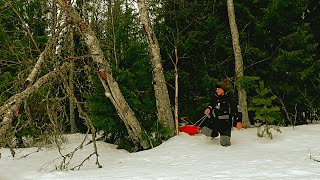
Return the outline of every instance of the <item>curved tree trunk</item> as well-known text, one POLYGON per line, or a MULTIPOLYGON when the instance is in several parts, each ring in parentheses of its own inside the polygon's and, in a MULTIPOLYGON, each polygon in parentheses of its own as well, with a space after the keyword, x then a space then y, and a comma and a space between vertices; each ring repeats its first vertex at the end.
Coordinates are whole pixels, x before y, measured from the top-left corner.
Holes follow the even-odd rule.
POLYGON ((99 42, 94 33, 89 25, 82 21, 78 13, 64 0, 58 0, 59 5, 67 12, 69 21, 71 21, 76 25, 77 25, 81 32, 84 40, 88 48, 93 60, 96 64, 99 70, 99 77, 105 89, 106 96, 110 99, 118 113, 120 118, 125 124, 129 133, 130 137, 135 144, 139 144, 145 149, 149 148, 149 144, 142 136, 142 131, 141 126, 135 115, 133 111, 128 104, 122 94, 117 82, 114 79, 112 75, 112 71, 110 66, 108 62, 105 58, 100 46, 99 42), (107 84, 104 84, 106 80, 107 84))
MULTIPOLYGON (((227 0, 228 14, 229 21, 232 38, 232 42, 234 51, 235 61, 235 70, 236 78, 237 80, 243 76, 244 76, 243 63, 243 62, 240 45, 239 40, 239 35, 237 27, 235 18, 234 5, 233 0, 227 0)), ((250 127, 250 122, 248 116, 247 104, 247 100, 246 91, 242 88, 240 84, 239 83, 237 84, 238 98, 239 104, 241 108, 243 125, 244 128, 250 127)))
POLYGON ((146 37, 148 42, 151 59, 150 59, 153 71, 153 75, 154 87, 156 101, 157 111, 157 115, 160 122, 163 126, 167 127, 171 130, 173 135, 175 127, 174 126, 174 122, 173 115, 170 103, 166 82, 164 76, 162 64, 160 54, 160 50, 158 42, 153 30, 148 12, 148 9, 145 0, 138 0, 137 2, 138 4, 140 19, 143 26, 146 37))

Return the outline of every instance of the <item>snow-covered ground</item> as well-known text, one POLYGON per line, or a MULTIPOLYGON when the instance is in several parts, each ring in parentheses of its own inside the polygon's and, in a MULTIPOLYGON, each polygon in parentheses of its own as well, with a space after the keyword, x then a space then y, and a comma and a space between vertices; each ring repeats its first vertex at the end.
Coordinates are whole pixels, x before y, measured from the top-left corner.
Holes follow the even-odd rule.
MULTIPOLYGON (((124 150, 118 150, 115 145, 109 144, 102 142, 98 142, 99 163, 104 167, 98 169, 95 164, 96 156, 92 156, 79 171, 50 171, 54 169, 53 163, 45 164, 60 156, 57 150, 53 148, 43 149, 24 158, 19 158, 29 153, 35 152, 37 148, 16 149, 16 157, 13 159, 8 149, 1 149, 2 157, 0 160, 0 180, 21 180, 25 179, 40 180, 85 180, 89 179, 96 180, 152 180, 156 179, 171 180, 198 180, 229 179, 320 179, 320 162, 311 159, 310 156, 320 161, 320 124, 296 126, 295 128, 281 127, 282 134, 274 132, 274 139, 262 138, 257 137, 257 128, 243 129, 239 131, 235 129, 232 133, 232 146, 228 147, 222 147, 219 143, 219 138, 212 139, 201 134, 190 136, 184 133, 174 137, 153 149, 135 153, 129 153, 124 150)), ((81 151, 77 151, 69 167, 71 168, 79 163, 93 151, 92 143, 84 147, 81 151)), ((63 148, 67 152, 71 151, 83 140, 83 135, 78 134, 68 135, 68 144, 63 148)), ((62 161, 58 160, 54 163, 58 164, 62 161)))

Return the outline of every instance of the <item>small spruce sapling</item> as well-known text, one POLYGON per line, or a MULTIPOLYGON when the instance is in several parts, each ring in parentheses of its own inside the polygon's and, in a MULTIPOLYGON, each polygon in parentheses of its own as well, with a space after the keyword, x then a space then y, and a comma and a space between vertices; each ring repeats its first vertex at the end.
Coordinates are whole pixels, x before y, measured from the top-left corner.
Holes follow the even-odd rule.
POLYGON ((274 106, 272 102, 276 99, 276 95, 271 96, 270 93, 272 91, 264 86, 264 82, 259 82, 259 86, 256 90, 256 91, 258 95, 255 97, 251 99, 252 108, 250 106, 249 110, 255 111, 255 115, 254 119, 260 124, 258 127, 257 135, 260 137, 264 137, 266 134, 269 138, 273 139, 273 135, 271 130, 273 129, 280 133, 281 133, 279 126, 283 120, 281 117, 280 108, 279 106, 274 106))

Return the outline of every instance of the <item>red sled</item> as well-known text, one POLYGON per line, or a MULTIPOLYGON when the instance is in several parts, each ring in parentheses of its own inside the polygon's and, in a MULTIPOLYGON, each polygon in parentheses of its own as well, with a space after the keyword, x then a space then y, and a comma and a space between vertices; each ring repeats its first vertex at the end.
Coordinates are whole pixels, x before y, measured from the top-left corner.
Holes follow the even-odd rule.
POLYGON ((189 125, 185 125, 187 126, 183 126, 179 128, 179 132, 184 132, 190 135, 194 135, 197 134, 200 128, 199 126, 189 125))
POLYGON ((197 121, 197 122, 192 125, 188 125, 182 126, 179 128, 179 132, 184 132, 190 135, 194 135, 198 133, 200 129, 200 126, 206 118, 210 118, 210 116, 208 115, 204 115, 204 116, 197 121))

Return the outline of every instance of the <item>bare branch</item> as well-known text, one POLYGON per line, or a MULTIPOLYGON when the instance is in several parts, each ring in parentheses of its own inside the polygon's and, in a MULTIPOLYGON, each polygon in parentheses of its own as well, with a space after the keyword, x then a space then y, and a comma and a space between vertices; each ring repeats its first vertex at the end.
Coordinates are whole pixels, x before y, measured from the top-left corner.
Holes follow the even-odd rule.
MULTIPOLYGON (((1 120, 0 123, 0 138, 2 138, 6 136, 9 136, 13 134, 17 127, 7 135, 7 133, 12 125, 12 120, 14 116, 14 112, 19 108, 21 102, 26 99, 29 95, 36 91, 46 83, 53 79, 57 76, 57 72, 60 71, 65 71, 69 65, 69 63, 65 63, 59 68, 58 68, 54 71, 52 71, 40 78, 39 78, 37 82, 32 85, 29 85, 25 90, 20 93, 16 94, 8 99, 0 108, 0 117, 3 116, 2 122, 1 120)), ((12 147, 11 146, 11 139, 8 140, 11 152, 11 153, 14 157, 14 151, 12 147)))
POLYGON ((67 24, 65 24, 58 28, 58 29, 49 39, 46 46, 44 51, 40 54, 38 59, 32 71, 29 75, 26 81, 27 84, 31 84, 35 81, 36 77, 40 70, 43 63, 44 63, 46 55, 48 54, 53 47, 57 44, 59 35, 63 28, 66 27, 67 24))
POLYGON ((38 52, 41 52, 38 46, 33 37, 31 32, 30 31, 30 30, 27 25, 23 19, 20 15, 15 8, 10 5, 11 8, 15 13, 17 15, 23 26, 27 32, 28 35, 31 40, 36 48, 38 52))
MULTIPOLYGON (((98 168, 102 168, 98 160, 98 156, 96 141, 96 130, 90 118, 87 114, 83 109, 77 98, 75 96, 73 91, 70 87, 66 77, 62 74, 64 73, 59 73, 63 80, 63 83, 67 92, 68 96, 73 99, 73 102, 75 102, 78 110, 79 112, 79 117, 85 120, 86 123, 91 132, 92 136, 92 139, 94 148, 94 152, 87 157, 80 165, 76 166, 79 170, 81 166, 82 166, 85 161, 89 159, 92 155, 96 155, 96 166, 97 164, 98 168)), ((72 168, 73 169, 76 167, 72 168)))
POLYGON ((98 40, 90 26, 82 20, 78 13, 73 9, 71 5, 66 2, 66 0, 56 0, 62 8, 67 14, 69 16, 68 19, 77 26, 80 31, 85 42, 91 55, 93 61, 96 65, 98 70, 104 74, 104 77, 99 76, 101 81, 106 81, 108 84, 107 88, 105 88, 106 93, 116 109, 120 117, 123 122, 128 124, 127 128, 129 132, 133 131, 133 135, 129 133, 131 139, 134 139, 133 143, 137 145, 141 145, 145 149, 149 148, 148 142, 142 137, 142 133, 141 126, 129 104, 126 101, 116 81, 112 75, 112 70, 109 63, 105 57, 102 51, 98 40))

